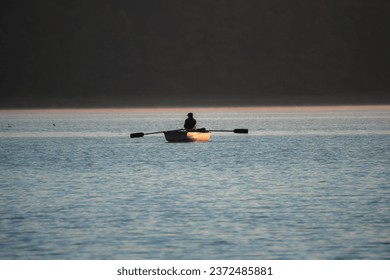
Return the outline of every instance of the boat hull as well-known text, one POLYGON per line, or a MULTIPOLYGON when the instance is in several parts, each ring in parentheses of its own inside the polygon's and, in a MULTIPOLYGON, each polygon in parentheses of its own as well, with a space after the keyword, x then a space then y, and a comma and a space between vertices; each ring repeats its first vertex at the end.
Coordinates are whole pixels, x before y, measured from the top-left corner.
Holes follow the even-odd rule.
POLYGON ((207 142, 210 138, 212 133, 207 131, 203 132, 198 132, 196 131, 192 132, 188 132, 184 130, 181 130, 177 131, 168 131, 164 132, 165 139, 169 142, 207 142))

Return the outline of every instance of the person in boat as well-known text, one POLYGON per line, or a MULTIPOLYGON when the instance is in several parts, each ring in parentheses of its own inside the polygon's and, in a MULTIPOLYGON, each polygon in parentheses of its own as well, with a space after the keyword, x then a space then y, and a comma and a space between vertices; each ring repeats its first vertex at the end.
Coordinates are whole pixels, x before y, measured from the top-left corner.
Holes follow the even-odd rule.
POLYGON ((197 130, 196 129, 196 121, 193 116, 193 113, 189 113, 187 114, 188 118, 185 120, 184 127, 187 131, 197 130))

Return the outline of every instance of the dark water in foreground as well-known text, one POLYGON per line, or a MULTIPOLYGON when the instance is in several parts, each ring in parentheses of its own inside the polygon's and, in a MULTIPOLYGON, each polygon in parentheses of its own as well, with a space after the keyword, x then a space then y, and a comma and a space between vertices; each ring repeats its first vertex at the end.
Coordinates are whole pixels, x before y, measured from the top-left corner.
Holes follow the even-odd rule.
POLYGON ((122 112, 78 112, 74 113, 54 112, 0 112, 0 259, 390 259, 390 110, 362 111, 280 111, 194 112, 200 126, 215 129, 250 128, 250 135, 214 133, 210 142, 184 144, 166 143, 162 135, 153 135, 135 139, 129 139, 129 132, 175 129, 181 126, 185 116, 183 112, 140 113, 122 112))

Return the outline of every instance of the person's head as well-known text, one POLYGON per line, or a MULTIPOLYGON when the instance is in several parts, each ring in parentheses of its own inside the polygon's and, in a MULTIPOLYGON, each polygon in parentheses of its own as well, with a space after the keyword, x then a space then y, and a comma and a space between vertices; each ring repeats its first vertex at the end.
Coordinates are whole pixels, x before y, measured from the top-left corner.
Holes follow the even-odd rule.
POLYGON ((190 118, 193 118, 193 113, 189 113, 186 115, 190 118))

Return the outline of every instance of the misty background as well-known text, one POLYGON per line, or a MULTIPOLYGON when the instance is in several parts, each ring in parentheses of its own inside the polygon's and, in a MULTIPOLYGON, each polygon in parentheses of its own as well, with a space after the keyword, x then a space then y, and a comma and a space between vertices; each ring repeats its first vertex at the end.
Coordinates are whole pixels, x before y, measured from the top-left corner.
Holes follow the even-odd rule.
POLYGON ((390 104, 390 0, 299 0, 171 0, 61 1, 57 0, 21 1, 1 0, 0 8, 0 108, 82 107, 203 106, 287 105, 374 104, 390 104))

